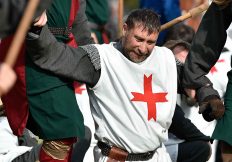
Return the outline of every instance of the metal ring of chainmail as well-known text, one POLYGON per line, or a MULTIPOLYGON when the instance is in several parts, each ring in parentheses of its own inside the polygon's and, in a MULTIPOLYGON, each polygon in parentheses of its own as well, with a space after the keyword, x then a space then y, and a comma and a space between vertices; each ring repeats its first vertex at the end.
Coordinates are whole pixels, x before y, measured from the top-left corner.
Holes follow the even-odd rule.
POLYGON ((52 34, 57 35, 62 35, 68 37, 70 35, 72 27, 48 27, 52 34))

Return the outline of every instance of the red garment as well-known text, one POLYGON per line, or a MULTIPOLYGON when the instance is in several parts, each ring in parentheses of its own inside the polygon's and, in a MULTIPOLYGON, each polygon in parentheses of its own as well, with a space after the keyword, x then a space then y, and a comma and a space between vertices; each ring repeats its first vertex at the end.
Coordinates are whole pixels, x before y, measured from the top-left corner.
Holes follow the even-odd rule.
MULTIPOLYGON (((2 96, 2 101, 4 105, 6 113, 10 126, 12 130, 15 135, 20 136, 23 134, 23 131, 26 126, 26 124, 28 117, 29 112, 28 109, 28 103, 26 95, 25 71, 25 51, 24 44, 21 49, 17 60, 14 67, 15 73, 16 71, 17 79, 15 84, 13 87, 6 95, 2 96)), ((3 61, 5 56, 12 41, 13 37, 13 35, 2 40, 0 46, 0 61, 3 61)))

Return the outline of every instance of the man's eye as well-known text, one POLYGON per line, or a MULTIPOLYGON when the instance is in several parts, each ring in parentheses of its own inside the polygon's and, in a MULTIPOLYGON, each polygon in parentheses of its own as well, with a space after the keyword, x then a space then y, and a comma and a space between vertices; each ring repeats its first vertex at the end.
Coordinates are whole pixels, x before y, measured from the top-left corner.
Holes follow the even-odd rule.
POLYGON ((147 42, 147 44, 151 45, 155 44, 155 42, 147 42))
POLYGON ((139 42, 142 42, 144 40, 142 39, 137 38, 135 39, 139 42))
POLYGON ((148 41, 147 44, 151 45, 156 44, 156 41, 148 41))

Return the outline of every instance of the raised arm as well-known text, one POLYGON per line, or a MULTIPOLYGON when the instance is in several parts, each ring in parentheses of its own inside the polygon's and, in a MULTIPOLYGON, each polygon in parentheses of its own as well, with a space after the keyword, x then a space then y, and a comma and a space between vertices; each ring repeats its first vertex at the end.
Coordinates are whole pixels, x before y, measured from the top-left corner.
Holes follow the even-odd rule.
POLYGON ((232 2, 230 2, 225 5, 218 5, 213 2, 205 14, 202 20, 191 45, 191 48, 184 65, 183 85, 185 88, 196 89, 196 97, 200 105, 199 112, 202 113, 204 118, 208 121, 221 118, 223 115, 225 110, 222 102, 217 91, 213 89, 212 84, 209 79, 205 76, 215 64, 219 57, 224 46, 227 36, 226 31, 230 24, 232 20, 232 14, 231 10, 232 6, 232 2))
POLYGON ((232 20, 232 13, 230 10, 232 6, 231 2, 225 9, 219 6, 214 3, 212 3, 207 11, 204 16, 197 31, 192 43, 190 51, 185 62, 183 83, 184 87, 196 89, 212 84, 205 75, 207 74, 217 61, 220 55, 225 43, 226 39, 226 30, 229 26, 232 20))
POLYGON ((100 57, 97 48, 93 45, 91 45, 90 50, 87 51, 90 53, 95 53, 95 55, 89 55, 84 49, 89 47, 85 47, 73 48, 63 43, 58 42, 49 30, 47 26, 44 26, 41 31, 39 36, 33 33, 29 33, 27 39, 27 50, 31 58, 35 64, 42 68, 52 72, 58 75, 82 82, 83 82, 90 86, 94 86, 97 82, 100 76, 100 57), (93 59, 97 57, 99 59, 93 59))

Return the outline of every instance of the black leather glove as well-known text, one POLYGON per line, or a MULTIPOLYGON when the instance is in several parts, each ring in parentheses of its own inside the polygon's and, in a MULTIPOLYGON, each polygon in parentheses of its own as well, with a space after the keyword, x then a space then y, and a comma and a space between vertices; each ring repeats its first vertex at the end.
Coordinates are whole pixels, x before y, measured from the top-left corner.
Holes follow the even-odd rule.
POLYGON ((204 99, 202 103, 200 103, 199 109, 199 113, 202 114, 203 118, 207 121, 209 122, 215 119, 219 119, 224 115, 225 109, 223 102, 216 96, 208 96, 208 97, 204 99))

